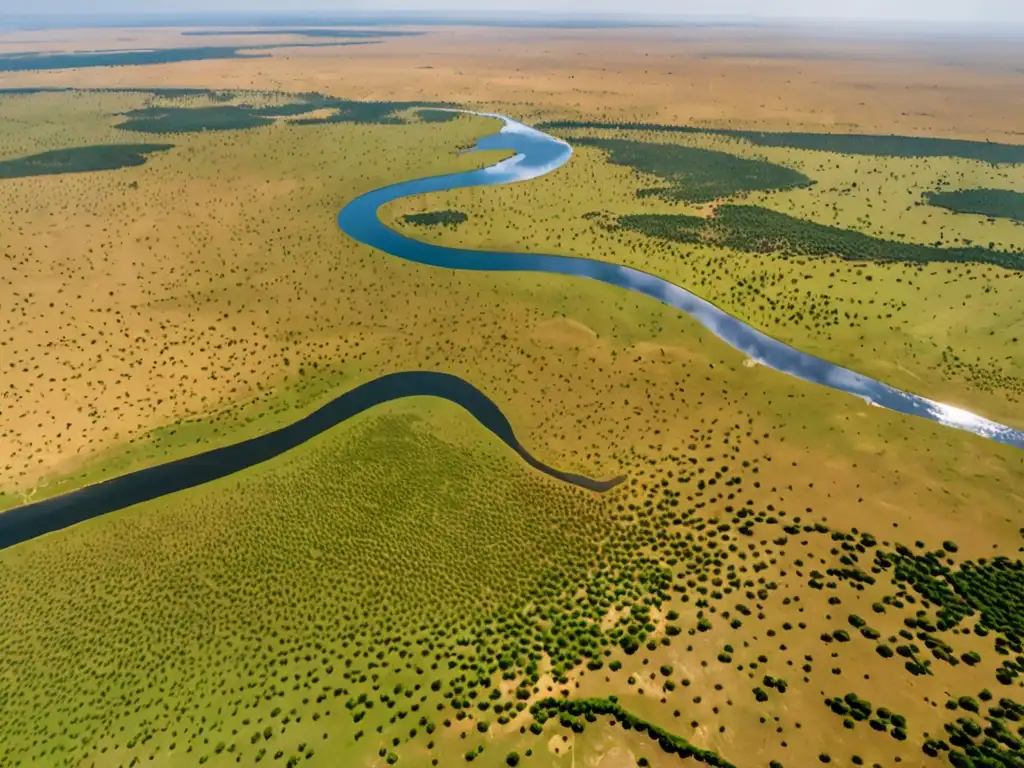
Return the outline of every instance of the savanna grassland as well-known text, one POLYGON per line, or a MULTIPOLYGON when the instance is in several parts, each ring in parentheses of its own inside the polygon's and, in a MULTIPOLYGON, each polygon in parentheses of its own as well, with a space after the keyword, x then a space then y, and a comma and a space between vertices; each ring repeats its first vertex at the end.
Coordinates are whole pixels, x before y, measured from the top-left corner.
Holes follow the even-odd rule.
POLYGON ((558 131, 575 145, 576 156, 566 167, 532 184, 437 194, 395 203, 390 216, 445 207, 464 213, 469 220, 457 229, 438 230, 437 241, 477 248, 495 247, 585 255, 650 270, 697 293, 773 336, 802 349, 907 390, 1020 425, 1024 371, 1024 229, 1013 219, 960 214, 925 202, 927 190, 995 186, 1024 189, 1024 164, 997 164, 961 158, 893 158, 758 146, 727 136, 624 130, 585 131, 614 138, 591 140, 575 129, 558 131), (707 170, 716 156, 745 159, 777 171, 760 175, 722 162, 714 176, 740 181, 726 185, 687 173, 692 166, 707 170), (826 228, 870 242, 846 248, 821 232, 826 228), (671 155, 675 147, 707 152, 710 158, 671 155), (657 147, 649 157, 622 147, 657 147), (787 170, 804 176, 802 181, 779 173, 787 170))
MULTIPOLYGON (((419 397, 366 412, 279 458, 210 484, 121 511, 0 552, 0 763, 21 766, 274 765, 672 766, 688 755, 712 765, 1021 765, 1024 462, 1019 451, 755 367, 678 311, 605 285, 553 275, 461 273, 413 264, 356 244, 336 229, 336 212, 357 194, 394 181, 492 163, 497 156, 456 152, 498 125, 482 117, 427 121, 416 105, 454 101, 535 120, 629 120, 704 127, 913 133, 1012 143, 1014 76, 999 47, 944 46, 941 57, 974 56, 972 66, 937 65, 928 46, 777 37, 750 30, 434 30, 368 45, 274 50, 265 58, 5 73, 0 85, 102 87, 110 90, 0 95, 0 161, 28 171, 103 159, 118 167, 0 179, 2 308, 0 446, 5 507, 270 430, 360 383, 392 371, 422 369, 457 373, 496 401, 530 452, 557 468, 627 481, 607 494, 589 493, 534 472, 455 405, 419 397), (125 148, 83 155, 75 147, 125 148)), ((641 266, 711 298, 776 336, 894 383, 1019 424, 1018 270, 952 261, 909 265, 743 250, 752 226, 707 228, 718 210, 737 204, 921 247, 1024 250, 1019 226, 914 202, 939 187, 1021 188, 1018 167, 943 157, 898 159, 760 146, 724 135, 578 128, 563 136, 713 150, 730 158, 679 150, 670 170, 635 171, 592 140, 558 173, 523 184, 398 202, 384 213, 397 229, 441 242, 586 255, 641 266), (769 185, 745 192, 747 160, 769 185)), ((52 49, 134 45, 194 46, 196 38, 168 30, 63 32, 52 49)), ((618 146, 630 163, 650 163, 650 148, 618 146)), ((209 45, 253 44, 250 36, 209 36, 209 45)), ((785 233, 790 247, 808 247, 805 228, 785 233)), ((12 34, 4 50, 30 50, 12 34)))

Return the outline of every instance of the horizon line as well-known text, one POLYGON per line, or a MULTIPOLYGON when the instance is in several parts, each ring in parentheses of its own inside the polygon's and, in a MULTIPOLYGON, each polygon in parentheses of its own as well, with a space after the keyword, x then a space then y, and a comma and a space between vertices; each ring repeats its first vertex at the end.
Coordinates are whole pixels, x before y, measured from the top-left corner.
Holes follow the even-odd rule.
POLYGON ((896 26, 908 24, 929 28, 968 27, 1006 31, 1007 26, 1024 28, 1024 20, 924 19, 905 17, 882 17, 759 15, 741 12, 725 13, 702 12, 670 13, 640 10, 633 12, 578 12, 538 9, 518 11, 488 11, 445 9, 432 10, 352 10, 340 11, 318 10, 228 10, 206 9, 173 11, 165 10, 138 12, 96 11, 68 13, 60 10, 46 10, 29 13, 0 13, 0 28, 11 22, 25 23, 61 20, 64 26, 84 21, 121 21, 137 27, 141 21, 161 22, 209 19, 261 21, 279 21, 311 23, 319 21, 326 25, 383 23, 400 24, 445 24, 473 26, 500 22, 510 26, 534 26, 541 22, 561 22, 561 26, 592 26, 599 22, 612 27, 645 27, 701 25, 744 26, 832 25, 873 26, 896 26))

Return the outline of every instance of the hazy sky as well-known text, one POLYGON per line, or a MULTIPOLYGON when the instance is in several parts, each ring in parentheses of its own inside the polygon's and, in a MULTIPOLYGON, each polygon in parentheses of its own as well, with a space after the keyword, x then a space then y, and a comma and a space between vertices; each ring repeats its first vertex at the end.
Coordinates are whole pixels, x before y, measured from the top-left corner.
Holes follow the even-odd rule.
MULTIPOLYGON (((643 14, 698 16, 740 15, 758 17, 905 20, 940 22, 972 21, 995 25, 1010 23, 1024 25, 1024 0, 506 0, 499 5, 501 12, 643 14)), ((191 12, 201 11, 252 12, 278 11, 292 13, 303 11, 336 13, 378 11, 461 11, 479 13, 494 5, 478 0, 151 0, 141 3, 136 0, 36 0, 25 4, 12 0, 0 0, 0 15, 19 13, 69 13, 80 15, 88 13, 191 12)))

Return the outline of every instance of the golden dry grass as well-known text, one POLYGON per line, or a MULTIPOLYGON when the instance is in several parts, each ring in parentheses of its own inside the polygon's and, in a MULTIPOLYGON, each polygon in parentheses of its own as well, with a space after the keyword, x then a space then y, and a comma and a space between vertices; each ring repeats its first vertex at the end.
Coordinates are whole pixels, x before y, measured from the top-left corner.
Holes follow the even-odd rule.
MULTIPOLYGON (((453 127, 411 126, 407 129, 296 127, 284 124, 249 134, 227 133, 179 138, 167 161, 112 172, 7 180, 0 188, 5 216, 5 301, 3 450, 5 485, 26 488, 44 476, 65 471, 99 449, 125 443, 148 429, 217 411, 274 389, 282 378, 314 363, 341 368, 350 353, 342 349, 374 331, 360 328, 359 312, 332 310, 345 280, 345 241, 332 220, 337 209, 356 194, 391 181, 457 165, 449 152, 481 131, 468 120, 453 127)), ((140 96, 56 94, 5 99, 5 110, 12 117, 1 150, 8 156, 85 143, 131 139, 137 136, 112 129, 113 116, 140 96)))
MULTIPOLYGON (((431 27, 423 36, 392 39, 368 46, 279 49, 268 58, 131 67, 0 74, 0 85, 162 85, 323 91, 338 96, 367 99, 453 99, 483 106, 502 105, 518 116, 553 115, 626 118, 662 122, 690 122, 769 129, 818 129, 945 136, 1019 142, 1024 103, 1021 85, 1022 54, 1013 41, 971 40, 873 40, 829 31, 812 33, 775 29, 568 30, 455 28, 431 27)), ((33 32, 0 37, 2 51, 295 42, 292 37, 182 37, 179 30, 127 30, 62 30, 47 34, 49 43, 33 32)))

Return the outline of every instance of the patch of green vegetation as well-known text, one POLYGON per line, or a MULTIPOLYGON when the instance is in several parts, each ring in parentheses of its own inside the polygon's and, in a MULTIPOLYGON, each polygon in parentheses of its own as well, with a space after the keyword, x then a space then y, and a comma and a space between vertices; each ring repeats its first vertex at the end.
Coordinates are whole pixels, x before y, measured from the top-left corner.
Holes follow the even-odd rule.
POLYGON ((450 122, 458 118, 460 113, 456 112, 427 108, 417 109, 417 117, 421 122, 430 123, 443 123, 450 122))
MULTIPOLYGON (((967 618, 980 613, 975 633, 997 632, 996 647, 1006 653, 1011 650, 1018 654, 1024 653, 1024 563, 1003 557, 964 562, 954 568, 949 551, 942 549, 918 554, 907 547, 898 547, 894 553, 876 552, 877 568, 893 570, 893 583, 907 585, 939 609, 933 626, 927 619, 920 618, 912 625, 926 632, 943 631, 956 627, 967 618)), ((1018 669, 1016 663, 1012 669, 1003 669, 1008 679, 1016 678, 1024 669, 1018 669)))
POLYGON ((656 196, 666 200, 704 203, 752 191, 781 190, 812 185, 808 177, 795 170, 763 161, 740 158, 728 153, 699 148, 615 139, 581 138, 572 141, 577 145, 596 147, 608 152, 610 162, 656 176, 669 183, 668 187, 640 190, 638 196, 656 196))
MULTIPOLYGON (((996 706, 989 707, 984 726, 974 718, 963 716, 943 725, 949 741, 931 737, 923 743, 922 751, 930 757, 937 757, 942 753, 947 753, 949 763, 957 768, 969 768, 973 766, 1004 766, 1016 768, 1022 764, 1021 756, 1022 744, 1020 723, 1024 718, 1024 707, 1012 699, 1001 698, 996 706)), ((971 711, 978 713, 976 705, 971 711)))
POLYGON ((683 243, 700 243, 708 223, 706 218, 681 214, 629 214, 618 217, 614 224, 603 224, 613 230, 616 225, 651 237, 683 243))
POLYGON ((717 208, 713 217, 707 218, 669 214, 624 215, 617 219, 620 226, 653 237, 684 243, 700 242, 752 253, 781 253, 797 256, 836 256, 850 261, 905 262, 925 264, 939 262, 964 262, 990 264, 1016 270, 1024 270, 1024 253, 997 251, 975 246, 948 248, 880 239, 860 232, 815 223, 758 206, 724 205, 717 208))
POLYGON ((943 138, 851 134, 763 132, 730 130, 717 132, 730 137, 747 140, 756 145, 848 154, 911 158, 950 156, 993 163, 1024 163, 1024 145, 1014 145, 943 138))
POLYGON ((4 179, 110 170, 145 164, 148 154, 165 151, 174 147, 170 144, 114 144, 110 145, 84 146, 43 152, 33 155, 0 161, 0 179, 4 179))
POLYGON ((468 220, 468 216, 464 212, 448 209, 414 214, 403 215, 402 220, 411 224, 421 226, 439 226, 456 227, 468 220))
POLYGON ((17 72, 99 67, 152 65, 182 62, 264 57, 268 55, 254 52, 278 48, 353 45, 369 44, 374 41, 361 41, 320 43, 286 43, 256 46, 210 46, 163 48, 143 50, 82 51, 65 53, 24 52, 0 54, 0 72, 17 72))
POLYGON ((258 110, 231 105, 219 105, 206 107, 145 107, 124 113, 126 120, 116 126, 120 129, 146 133, 165 133, 194 132, 212 130, 238 130, 257 127, 274 122, 271 117, 260 114, 258 110))
POLYGON ((1024 223, 1024 193, 1001 189, 967 189, 942 192, 927 193, 924 198, 928 204, 948 209, 958 213, 976 214, 993 218, 1005 218, 1024 223))
POLYGON ((547 698, 540 701, 530 708, 537 722, 543 723, 555 715, 560 715, 560 722, 578 732, 583 731, 583 724, 579 722, 578 717, 610 715, 625 729, 645 733, 653 740, 657 741, 663 751, 684 758, 692 757, 707 765, 723 768, 734 768, 733 764, 727 761, 714 752, 696 747, 683 738, 668 731, 629 712, 619 705, 616 698, 563 699, 547 698))
POLYGON ((906 734, 907 722, 905 717, 884 707, 880 707, 873 711, 871 703, 858 697, 856 693, 850 692, 843 697, 827 698, 824 703, 834 713, 842 717, 844 729, 854 729, 857 722, 867 721, 872 730, 883 733, 888 732, 891 737, 899 741, 903 741, 907 738, 906 734))
MULTIPOLYGON (((295 123, 303 125, 341 123, 391 124, 402 124, 406 122, 398 113, 406 110, 433 107, 454 107, 454 104, 442 102, 398 101, 372 101, 326 100, 317 107, 334 110, 332 115, 322 118, 297 119, 295 123)), ((424 112, 418 112, 418 118, 423 122, 448 122, 458 117, 458 113, 442 112, 424 112), (424 119, 427 114, 434 116, 424 119)))
POLYGON ((204 97, 214 101, 230 101, 235 98, 238 92, 229 90, 214 90, 206 88, 125 87, 97 88, 85 88, 50 86, 20 87, 0 88, 0 95, 31 95, 65 93, 129 93, 146 94, 161 98, 174 99, 196 97, 204 97))
MULTIPOLYGON (((316 94, 302 94, 303 101, 260 107, 244 104, 195 107, 148 106, 122 113, 127 119, 116 126, 124 130, 152 133, 196 132, 210 130, 238 130, 263 126, 280 117, 293 117, 324 109, 332 110, 332 115, 320 118, 302 118, 294 120, 294 124, 307 125, 339 123, 402 124, 407 122, 397 113, 415 107, 446 105, 418 102, 363 102, 331 98, 316 94)), ((457 117, 457 113, 440 112, 444 119, 427 122, 446 122, 457 117)))
POLYGON ((786 132, 766 132, 708 128, 651 123, 605 122, 562 120, 539 123, 538 128, 554 130, 595 129, 605 130, 665 132, 721 135, 750 142, 755 145, 850 154, 908 158, 949 156, 994 163, 1024 163, 1024 145, 1016 145, 953 139, 889 135, 786 132))

